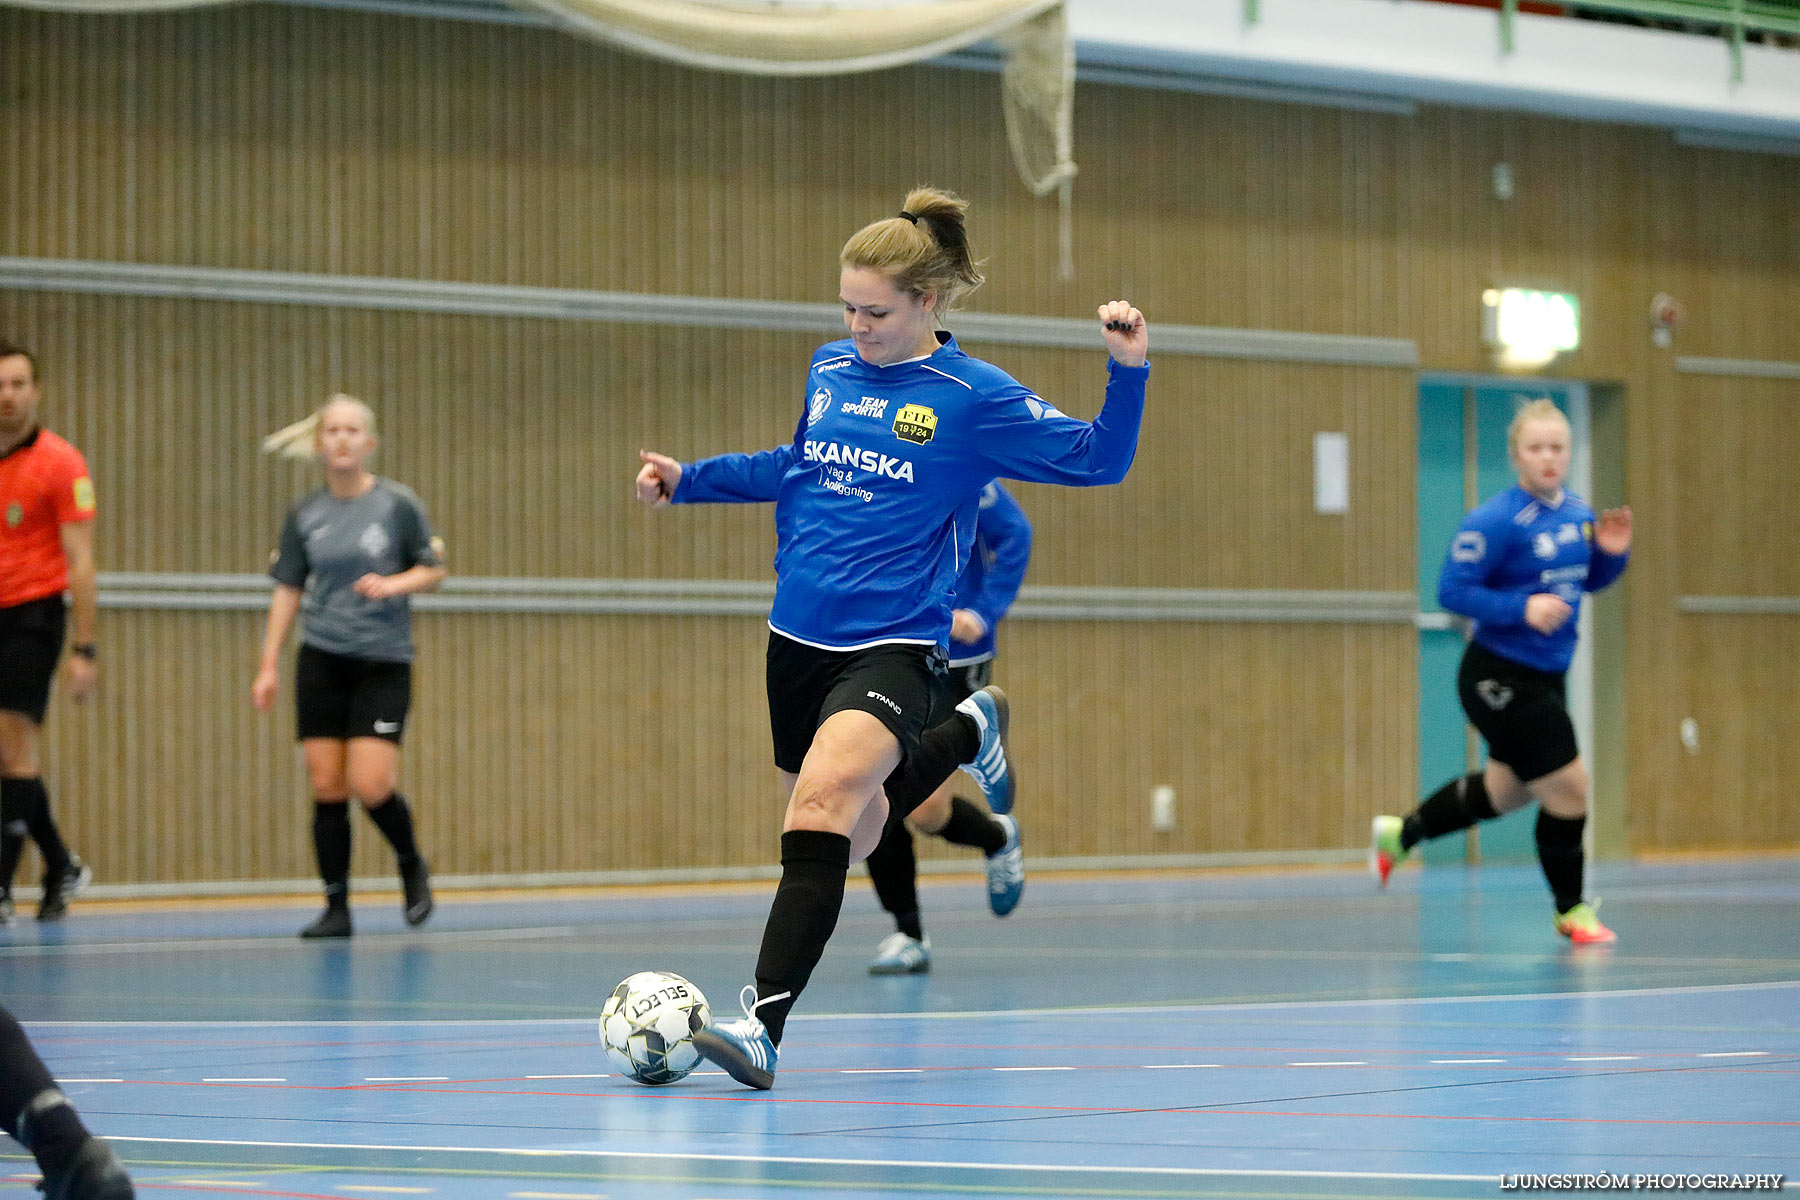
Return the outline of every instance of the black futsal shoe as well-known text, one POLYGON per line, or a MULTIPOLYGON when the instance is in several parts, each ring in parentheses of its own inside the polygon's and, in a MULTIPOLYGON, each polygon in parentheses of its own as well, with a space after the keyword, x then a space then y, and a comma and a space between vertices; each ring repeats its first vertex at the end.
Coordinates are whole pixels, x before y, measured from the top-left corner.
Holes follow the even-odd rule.
POLYGON ((433 913, 435 906, 427 863, 422 856, 415 856, 409 864, 402 864, 401 877, 404 894, 404 916, 408 925, 416 927, 423 924, 433 913))
POLYGON ((135 1194, 132 1182, 110 1146, 99 1138, 91 1138, 60 1171, 46 1173, 39 1186, 47 1200, 134 1200, 135 1194))
POLYGON ((70 899, 86 888, 92 879, 92 870, 79 857, 71 856, 67 864, 59 870, 47 873, 44 879, 43 890, 36 918, 44 923, 59 920, 67 914, 70 899))
POLYGON ((306 939, 339 939, 351 937, 353 932, 350 914, 347 907, 328 906, 318 918, 300 931, 299 937, 306 939))

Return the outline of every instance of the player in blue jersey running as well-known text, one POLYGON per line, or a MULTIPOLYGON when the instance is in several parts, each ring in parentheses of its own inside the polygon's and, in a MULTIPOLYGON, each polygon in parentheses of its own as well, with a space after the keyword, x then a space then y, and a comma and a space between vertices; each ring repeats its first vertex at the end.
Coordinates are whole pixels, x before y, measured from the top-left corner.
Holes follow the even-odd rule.
MULTIPOLYGON (((1018 903, 1023 887, 1023 863, 1014 817, 1004 811, 990 813, 955 793, 947 781, 907 816, 891 811, 879 842, 864 863, 880 904, 895 920, 896 930, 881 942, 868 970, 876 975, 915 974, 930 970, 930 942, 921 925, 913 831, 981 850, 986 857, 989 905, 997 916, 1007 916, 1018 903)), ((974 548, 957 582, 949 644, 949 702, 960 703, 991 682, 999 625, 1018 594, 1031 554, 1032 527, 1021 506, 997 481, 981 491, 974 548)), ((1016 790, 1017 772, 1009 760, 1008 768, 1016 790)))
POLYGON ((1439 581, 1440 605, 1475 621, 1459 672, 1458 689, 1464 712, 1489 745, 1486 769, 1450 781, 1403 818, 1378 815, 1372 825, 1371 867, 1382 884, 1414 845, 1518 809, 1534 798, 1540 803, 1535 836, 1540 861, 1555 902, 1554 929, 1576 944, 1604 944, 1616 940, 1583 897, 1585 854, 1583 845, 1589 781, 1566 706, 1565 675, 1574 653, 1581 597, 1613 584, 1626 568, 1633 528, 1630 508, 1609 509, 1600 515, 1564 487, 1571 455, 1570 423, 1551 401, 1539 398, 1521 405, 1509 430, 1509 444, 1519 483, 1468 514, 1450 549, 1439 581))
POLYGON ((745 1019, 719 1023, 694 1035, 699 1050, 743 1084, 769 1089, 787 1016, 819 960, 841 911, 848 865, 874 848, 891 807, 907 814, 965 762, 991 800, 1011 801, 1004 754, 1005 696, 983 688, 934 723, 932 699, 945 670, 955 584, 975 537, 979 493, 995 477, 1071 485, 1119 483, 1135 455, 1149 369, 1144 315, 1122 299, 1099 306, 1099 323, 1110 355, 1104 407, 1092 424, 1071 418, 997 368, 965 354, 937 322, 982 280, 965 235, 964 200, 924 187, 909 194, 901 212, 859 229, 840 251, 840 294, 849 336, 814 352, 793 440, 773 449, 684 463, 645 450, 635 484, 644 504, 774 501, 778 545, 766 673, 775 761, 789 793, 781 841, 782 874, 765 929, 752 987, 744 988, 745 1019))

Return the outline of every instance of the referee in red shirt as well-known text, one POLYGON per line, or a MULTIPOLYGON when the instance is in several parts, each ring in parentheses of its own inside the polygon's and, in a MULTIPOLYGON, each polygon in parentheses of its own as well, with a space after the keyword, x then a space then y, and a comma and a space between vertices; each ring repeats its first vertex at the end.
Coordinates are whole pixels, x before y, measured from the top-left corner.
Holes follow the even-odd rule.
POLYGON ((38 745, 52 682, 72 611, 74 628, 67 671, 68 693, 79 701, 93 692, 97 680, 96 575, 93 549, 94 491, 84 458, 72 444, 36 423, 39 392, 35 358, 23 348, 0 340, 0 924, 10 924, 14 914, 11 887, 27 836, 37 843, 46 869, 37 917, 49 922, 65 916, 70 898, 92 878, 89 868, 65 846, 51 814, 49 797, 40 776, 38 745))

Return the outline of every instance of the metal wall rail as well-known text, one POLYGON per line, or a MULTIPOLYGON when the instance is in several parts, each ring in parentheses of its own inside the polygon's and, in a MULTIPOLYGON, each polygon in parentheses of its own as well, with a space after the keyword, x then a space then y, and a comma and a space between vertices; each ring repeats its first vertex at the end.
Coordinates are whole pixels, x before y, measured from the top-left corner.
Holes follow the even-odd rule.
MULTIPOLYGON (((495 316, 843 334, 840 305, 776 300, 650 294, 120 262, 0 256, 0 288, 27 290, 495 316)), ((1155 352, 1269 361, 1411 368, 1420 364, 1417 344, 1409 339, 1290 331, 1158 324, 1155 331, 1155 352)), ((1102 343, 1093 321, 964 311, 955 317, 955 333, 964 342, 1097 350, 1102 343)))
MULTIPOLYGON (((1414 598, 1407 592, 1313 590, 1252 590, 1026 586, 1008 618, 1029 620, 1295 622, 1374 624, 1407 624, 1416 621, 1414 598)), ((451 576, 438 592, 413 598, 418 610, 465 613, 626 614, 766 617, 774 592, 773 582, 728 580, 531 578, 451 576)), ((272 582, 264 575, 139 572, 102 572, 99 577, 99 605, 104 608, 199 611, 259 611, 267 608, 272 582)))

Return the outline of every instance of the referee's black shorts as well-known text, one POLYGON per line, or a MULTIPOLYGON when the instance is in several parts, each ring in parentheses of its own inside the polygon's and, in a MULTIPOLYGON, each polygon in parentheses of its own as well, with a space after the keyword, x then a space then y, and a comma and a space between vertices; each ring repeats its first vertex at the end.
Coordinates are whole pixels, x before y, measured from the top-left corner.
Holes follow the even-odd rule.
POLYGON ((1458 694, 1466 715, 1488 744, 1490 757, 1510 768, 1522 782, 1530 783, 1574 762, 1579 755, 1574 728, 1566 706, 1565 674, 1544 672, 1522 665, 1471 641, 1464 653, 1458 673, 1458 694))
POLYGON ((67 609, 62 595, 53 596, 0 608, 0 710, 18 713, 41 725, 44 720, 56 668, 66 635, 67 609))
POLYGON ((299 740, 322 738, 341 740, 366 736, 401 744, 411 699, 411 663, 379 661, 334 654, 303 643, 297 655, 295 674, 296 711, 299 740))
POLYGON ((870 713, 892 732, 900 745, 902 762, 917 750, 922 733, 943 712, 945 660, 942 651, 936 646, 889 643, 852 651, 837 651, 810 646, 771 631, 767 652, 766 680, 775 763, 781 771, 797 774, 820 724, 838 711, 856 710, 870 713))

